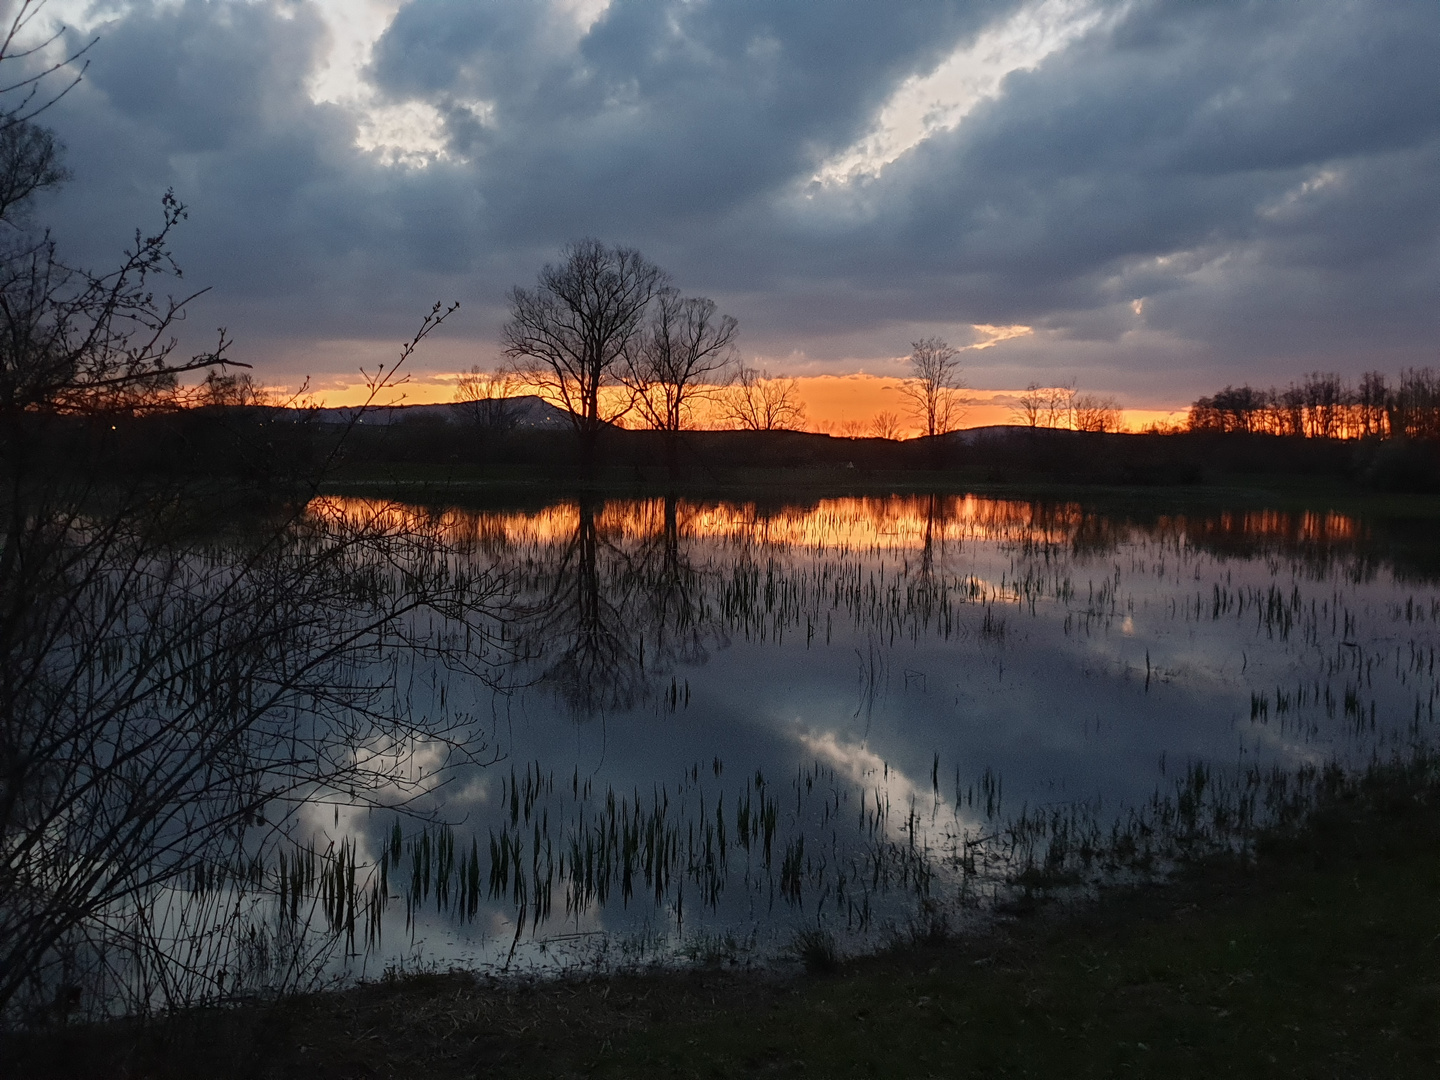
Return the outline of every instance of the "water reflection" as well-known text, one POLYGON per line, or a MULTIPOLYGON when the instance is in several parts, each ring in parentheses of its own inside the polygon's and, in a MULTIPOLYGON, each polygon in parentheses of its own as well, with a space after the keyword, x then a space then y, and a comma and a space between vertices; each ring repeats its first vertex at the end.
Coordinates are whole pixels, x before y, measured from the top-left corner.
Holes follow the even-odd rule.
MULTIPOLYGON (((1078 885, 1174 843, 1223 842, 1310 784, 1325 762, 1360 763, 1430 737, 1437 693, 1433 668, 1440 597, 1386 557, 1385 525, 1335 513, 1221 510, 1136 516, 1079 504, 923 494, 774 506, 666 499, 569 502, 523 511, 329 500, 329 511, 443 535, 458 560, 508 583, 504 603, 488 614, 507 657, 498 692, 480 683, 458 689, 494 711, 507 765, 457 776, 425 806, 443 826, 359 819, 342 827, 362 864, 384 866, 392 905, 374 914, 380 949, 483 962, 551 962, 559 952, 639 941, 637 956, 672 955, 706 934, 773 944, 798 925, 820 924, 863 937, 940 907, 958 913, 1001 886, 1078 885)), ((411 705, 427 706, 420 679, 411 705)))

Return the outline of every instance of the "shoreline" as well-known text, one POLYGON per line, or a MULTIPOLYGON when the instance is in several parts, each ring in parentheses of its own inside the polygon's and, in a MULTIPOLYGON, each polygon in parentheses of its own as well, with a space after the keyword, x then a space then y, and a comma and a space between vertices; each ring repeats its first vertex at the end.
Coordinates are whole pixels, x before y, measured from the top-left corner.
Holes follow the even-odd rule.
POLYGON ((1016 905, 995 928, 972 935, 921 934, 884 952, 804 973, 716 967, 512 981, 455 973, 405 976, 268 1003, 196 1009, 150 1020, 64 1027, 5 1039, 0 1048, 19 1076, 402 1077, 840 1075, 1281 1075, 1430 1076, 1440 1058, 1440 985, 1433 974, 1440 933, 1440 770, 1423 757, 1413 765, 1380 767, 1346 784, 1299 823, 1261 833, 1254 857, 1213 854, 1189 864, 1168 882, 1106 888, 1092 903, 1016 905))

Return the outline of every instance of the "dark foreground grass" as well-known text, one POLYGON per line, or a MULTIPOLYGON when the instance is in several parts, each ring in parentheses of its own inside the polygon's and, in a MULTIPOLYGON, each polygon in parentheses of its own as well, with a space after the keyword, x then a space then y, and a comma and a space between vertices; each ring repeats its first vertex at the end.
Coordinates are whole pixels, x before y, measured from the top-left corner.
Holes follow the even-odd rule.
POLYGON ((194 1012, 147 1024, 70 1028, 0 1045, 0 1070, 19 1076, 328 1077, 650 1076, 1431 1077, 1440 1075, 1440 787, 1414 770, 1388 770, 1317 811, 1303 829, 1265 838, 1253 863, 1224 857, 1197 864, 1168 886, 1116 891, 1083 910, 1030 909, 982 938, 901 944, 885 955, 843 964, 833 974, 773 976, 715 971, 619 976, 528 985, 493 984, 464 975, 418 977, 270 1005, 194 1012))

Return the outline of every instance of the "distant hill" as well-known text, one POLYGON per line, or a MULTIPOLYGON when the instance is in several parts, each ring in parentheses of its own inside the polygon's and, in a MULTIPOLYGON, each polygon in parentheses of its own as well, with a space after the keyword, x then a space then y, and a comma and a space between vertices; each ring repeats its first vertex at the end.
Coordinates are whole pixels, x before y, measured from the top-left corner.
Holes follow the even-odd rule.
MULTIPOLYGON (((357 407, 275 408, 276 419, 317 423, 324 425, 347 425, 353 420, 367 427, 386 427, 402 423, 423 422, 438 422, 460 426, 470 423, 463 406, 452 403, 357 407)), ((568 413, 536 396, 529 395, 507 399, 518 430, 568 430, 571 424, 568 413)))

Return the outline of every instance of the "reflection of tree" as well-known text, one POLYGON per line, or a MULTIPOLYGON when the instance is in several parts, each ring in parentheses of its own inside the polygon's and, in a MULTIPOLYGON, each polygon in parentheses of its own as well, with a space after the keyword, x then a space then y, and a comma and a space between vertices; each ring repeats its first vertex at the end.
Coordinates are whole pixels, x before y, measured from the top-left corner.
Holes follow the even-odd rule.
POLYGON ((624 596, 602 586, 601 544, 592 504, 582 500, 574 533, 564 544, 556 545, 554 562, 548 573, 548 588, 524 619, 520 653, 539 667, 539 681, 550 685, 577 715, 589 715, 610 709, 631 707, 644 696, 642 642, 626 625, 624 596))
POLYGON ((665 499, 662 526, 629 543, 619 529, 608 533, 593 503, 580 503, 573 534, 554 546, 539 577, 540 597, 530 603, 520 619, 519 655, 533 667, 536 682, 551 687, 577 717, 631 708, 650 698, 660 679, 678 664, 701 663, 706 657, 705 640, 713 635, 702 598, 701 576, 691 563, 680 533, 677 500, 665 499))
POLYGON ((643 595, 648 614, 646 626, 654 641, 655 664, 659 670, 667 670, 676 664, 694 665, 704 662, 708 655, 704 641, 715 633, 707 618, 702 593, 702 576, 689 559, 688 551, 681 544, 677 501, 672 495, 664 499, 663 529, 641 550, 642 558, 638 566, 643 582, 643 595))
POLYGON ((925 523, 921 553, 920 576, 922 580, 928 582, 932 580, 934 573, 936 538, 936 525, 939 524, 940 540, 939 544, 943 553, 945 525, 948 516, 942 503, 942 497, 933 493, 925 498, 925 523))

